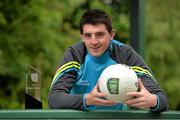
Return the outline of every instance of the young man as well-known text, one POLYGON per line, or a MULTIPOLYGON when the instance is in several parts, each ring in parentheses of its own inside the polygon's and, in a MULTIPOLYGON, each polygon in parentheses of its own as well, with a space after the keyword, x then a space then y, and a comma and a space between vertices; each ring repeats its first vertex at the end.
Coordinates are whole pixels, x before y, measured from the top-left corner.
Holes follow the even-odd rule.
POLYGON ((115 31, 112 27, 111 19, 109 17, 104 11, 97 9, 92 9, 84 13, 80 21, 80 32, 82 41, 68 48, 60 64, 52 82, 51 87, 49 94, 49 104, 50 108, 62 108, 88 110, 108 109, 106 110, 115 109, 113 110, 122 109, 126 109, 126 106, 129 106, 142 109, 149 109, 158 112, 163 111, 168 109, 167 97, 163 91, 154 79, 149 68, 140 56, 129 46, 117 41, 113 39, 115 35, 115 31), (132 67, 140 79, 140 92, 130 92, 126 94, 133 97, 133 98, 125 101, 125 104, 117 103, 110 100, 104 99, 105 95, 99 92, 98 85, 98 79, 102 72, 105 68, 113 64, 125 64, 132 67))

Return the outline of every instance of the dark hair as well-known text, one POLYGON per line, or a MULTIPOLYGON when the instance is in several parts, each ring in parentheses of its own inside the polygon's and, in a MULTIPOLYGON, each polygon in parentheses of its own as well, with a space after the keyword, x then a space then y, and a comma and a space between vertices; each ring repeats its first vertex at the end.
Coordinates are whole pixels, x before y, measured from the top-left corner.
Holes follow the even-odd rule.
POLYGON ((80 32, 82 35, 83 31, 83 25, 88 24, 96 25, 97 24, 101 23, 105 25, 109 33, 112 31, 112 23, 110 18, 106 12, 102 10, 98 9, 91 9, 87 11, 82 15, 80 22, 80 32))

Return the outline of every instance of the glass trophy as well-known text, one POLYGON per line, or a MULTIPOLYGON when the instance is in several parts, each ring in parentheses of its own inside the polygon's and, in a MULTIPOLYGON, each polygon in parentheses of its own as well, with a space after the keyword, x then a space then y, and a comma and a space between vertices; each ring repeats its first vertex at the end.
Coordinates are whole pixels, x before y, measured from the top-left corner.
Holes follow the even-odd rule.
POLYGON ((31 66, 32 65, 27 65, 26 68, 26 86, 25 101, 25 109, 42 109, 41 94, 41 87, 40 72, 36 69, 31 66))

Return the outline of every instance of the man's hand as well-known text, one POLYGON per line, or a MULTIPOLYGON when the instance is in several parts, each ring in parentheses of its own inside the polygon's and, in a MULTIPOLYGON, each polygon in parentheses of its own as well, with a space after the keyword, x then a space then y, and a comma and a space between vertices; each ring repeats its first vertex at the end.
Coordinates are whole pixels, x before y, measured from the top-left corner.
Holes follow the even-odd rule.
POLYGON ((93 90, 89 93, 86 95, 86 105, 90 105, 103 106, 111 106, 115 104, 116 104, 116 103, 110 100, 104 99, 105 96, 106 95, 98 91, 98 83, 97 83, 93 90))
POLYGON ((131 92, 127 93, 127 95, 132 97, 132 99, 126 100, 125 103, 126 104, 130 106, 142 109, 153 107, 155 107, 157 104, 157 96, 154 94, 152 94, 146 89, 140 79, 139 82, 140 92, 131 92))

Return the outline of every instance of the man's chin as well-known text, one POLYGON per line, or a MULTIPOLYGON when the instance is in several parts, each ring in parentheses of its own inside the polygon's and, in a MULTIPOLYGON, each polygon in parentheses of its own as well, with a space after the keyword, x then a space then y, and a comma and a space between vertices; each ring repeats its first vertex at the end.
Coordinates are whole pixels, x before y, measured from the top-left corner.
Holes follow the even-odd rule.
POLYGON ((90 50, 91 55, 94 57, 98 57, 102 55, 104 53, 102 51, 98 49, 97 50, 93 49, 95 50, 90 50))
POLYGON ((101 56, 101 53, 92 53, 90 54, 94 57, 98 57, 101 56))

